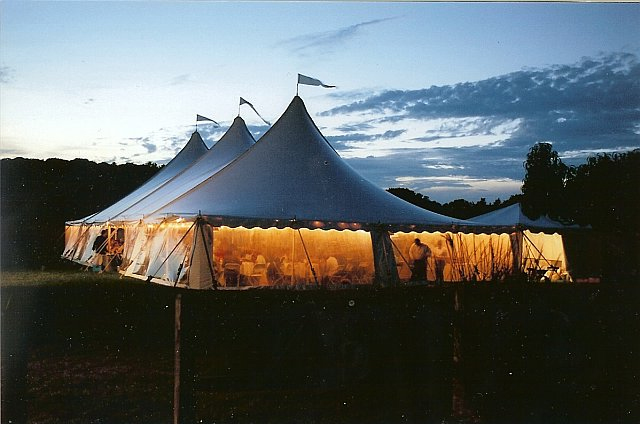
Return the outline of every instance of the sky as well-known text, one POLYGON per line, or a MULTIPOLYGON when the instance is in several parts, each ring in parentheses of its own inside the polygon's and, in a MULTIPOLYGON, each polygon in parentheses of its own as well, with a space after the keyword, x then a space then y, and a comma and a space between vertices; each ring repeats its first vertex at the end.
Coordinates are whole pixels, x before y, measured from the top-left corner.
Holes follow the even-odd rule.
POLYGON ((461 198, 471 201, 503 199, 520 192, 527 152, 537 142, 550 142, 565 163, 577 166, 596 153, 626 152, 640 147, 640 3, 536 3, 320 2, 150 2, 48 2, 1 1, 0 6, 0 157, 87 159, 100 162, 166 163, 185 145, 196 125, 196 113, 213 119, 221 125, 199 123, 198 129, 209 146, 217 142, 239 112, 256 138, 269 128, 248 106, 239 107, 239 97, 246 98, 267 121, 275 122, 295 96, 298 72, 337 87, 299 86, 299 93, 315 123, 335 149, 355 170, 382 188, 407 187, 442 203, 461 198))

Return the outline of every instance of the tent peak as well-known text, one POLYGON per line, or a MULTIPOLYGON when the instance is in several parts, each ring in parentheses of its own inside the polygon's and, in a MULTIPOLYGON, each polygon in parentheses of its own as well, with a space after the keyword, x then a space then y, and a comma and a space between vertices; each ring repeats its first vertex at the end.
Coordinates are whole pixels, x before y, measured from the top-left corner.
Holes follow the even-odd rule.
POLYGON ((235 117, 233 121, 232 126, 236 124, 236 123, 241 124, 241 123, 245 123, 244 119, 238 114, 239 115, 235 117))

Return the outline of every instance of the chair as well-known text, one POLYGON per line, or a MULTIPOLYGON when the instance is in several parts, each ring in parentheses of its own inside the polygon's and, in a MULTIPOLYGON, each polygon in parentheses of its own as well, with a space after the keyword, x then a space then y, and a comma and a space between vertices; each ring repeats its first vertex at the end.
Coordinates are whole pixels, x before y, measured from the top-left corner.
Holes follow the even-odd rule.
POLYGON ((256 263, 253 267, 252 271, 249 277, 251 285, 261 285, 261 283, 266 282, 267 265, 263 263, 256 263))
POLYGON ((275 261, 268 263, 266 273, 268 281, 271 285, 277 286, 281 286, 285 285, 285 277, 284 272, 280 268, 275 261))
POLYGON ((240 264, 235 262, 229 262, 224 265, 224 273, 225 283, 226 287, 238 287, 239 285, 240 264))
POLYGON ((335 285, 346 285, 351 284, 351 276, 349 270, 343 265, 339 265, 337 270, 333 273, 327 276, 330 284, 335 285))

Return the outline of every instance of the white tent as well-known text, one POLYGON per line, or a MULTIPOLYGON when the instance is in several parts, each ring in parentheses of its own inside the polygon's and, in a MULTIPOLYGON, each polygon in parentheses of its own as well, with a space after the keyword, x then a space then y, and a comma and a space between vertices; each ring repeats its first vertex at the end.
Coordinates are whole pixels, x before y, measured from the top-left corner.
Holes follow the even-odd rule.
POLYGON ((239 116, 234 119, 232 124, 219 141, 213 145, 209 151, 203 155, 199 159, 152 192, 115 217, 110 220, 123 221, 136 221, 142 219, 168 202, 184 194, 213 175, 247 150, 256 142, 247 128, 243 119, 239 116))
POLYGON ((317 128, 307 112, 302 100, 297 95, 282 116, 255 146, 219 172, 187 193, 154 211, 153 216, 159 218, 170 216, 194 216, 199 214, 227 222, 239 222, 249 226, 280 227, 294 221, 300 226, 312 228, 360 228, 371 224, 420 225, 432 228, 448 228, 465 222, 431 212, 406 202, 376 186, 362 177, 343 161, 317 128))
POLYGON ((87 261, 90 243, 99 232, 102 224, 125 240, 120 273, 158 283, 192 288, 364 284, 394 284, 411 276, 408 250, 414 238, 420 238, 432 249, 427 279, 447 281, 493 280, 522 271, 546 272, 548 267, 562 278, 567 278, 567 265, 561 235, 549 233, 566 227, 545 217, 534 221, 524 217, 518 204, 469 221, 454 219, 425 210, 401 200, 364 179, 340 158, 315 125, 300 98, 296 96, 274 126, 255 144, 242 120, 237 118, 222 139, 205 155, 115 215, 109 215, 108 222, 93 220, 88 231, 74 225, 67 226, 69 235, 85 230, 84 254, 68 257, 82 263, 87 261), (543 230, 547 233, 535 233, 529 230, 543 230))
POLYGON ((524 271, 534 278, 538 277, 553 280, 570 280, 569 266, 565 252, 562 231, 580 227, 565 225, 552 219, 545 215, 534 220, 527 217, 522 211, 521 204, 517 203, 471 219, 476 223, 491 228, 509 228, 513 231, 511 239, 515 271, 524 271))
POLYGON ((484 214, 471 218, 475 223, 488 226, 503 227, 523 227, 529 229, 560 230, 571 228, 579 228, 578 226, 572 225, 566 225, 550 218, 546 215, 541 216, 534 220, 529 218, 522 212, 522 208, 520 202, 512 205, 484 214))
POLYGON ((241 118, 237 117, 224 136, 208 151, 198 132, 194 132, 187 144, 170 163, 143 185, 127 196, 106 209, 83 220, 68 222, 65 232, 65 250, 63 257, 88 266, 93 256, 92 243, 103 228, 109 229, 109 246, 118 239, 123 238, 128 251, 139 230, 139 224, 145 213, 153 210, 170 199, 193 187, 224 166, 252 145, 255 141, 241 118), (127 231, 122 227, 126 221, 135 225, 127 225, 127 231), (119 235, 116 228, 121 228, 119 235))
POLYGON ((401 200, 364 179, 342 160, 316 127, 300 98, 296 96, 282 116, 256 144, 227 165, 184 193, 173 191, 155 202, 157 208, 150 213, 151 205, 145 205, 142 225, 127 228, 128 245, 122 270, 127 275, 160 283, 194 287, 258 285, 290 285, 330 283, 383 283, 397 281, 397 272, 389 232, 415 229, 450 230, 468 223, 425 210, 401 200))
POLYGON ((167 182, 182 172, 208 151, 206 145, 198 132, 194 132, 186 145, 181 150, 168 164, 141 186, 125 197, 104 210, 78 221, 73 221, 68 224, 85 223, 83 224, 98 223, 104 223, 116 217, 167 182))

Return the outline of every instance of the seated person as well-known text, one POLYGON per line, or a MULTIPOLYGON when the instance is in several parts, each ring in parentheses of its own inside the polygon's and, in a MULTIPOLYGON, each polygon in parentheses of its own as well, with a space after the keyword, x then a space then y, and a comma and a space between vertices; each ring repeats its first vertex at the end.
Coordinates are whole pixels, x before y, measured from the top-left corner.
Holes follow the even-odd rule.
POLYGON ((337 258, 334 256, 329 256, 326 260, 325 270, 325 274, 330 277, 331 276, 335 275, 339 268, 339 264, 337 258))

